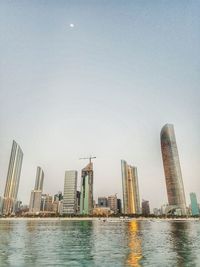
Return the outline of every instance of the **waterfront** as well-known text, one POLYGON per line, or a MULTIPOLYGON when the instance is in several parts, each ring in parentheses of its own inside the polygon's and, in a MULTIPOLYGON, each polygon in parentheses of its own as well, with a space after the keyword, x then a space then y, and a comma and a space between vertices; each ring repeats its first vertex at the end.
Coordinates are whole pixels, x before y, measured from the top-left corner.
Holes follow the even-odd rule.
POLYGON ((80 221, 60 220, 0 220, 0 234, 1 238, 0 247, 0 266, 15 266, 19 267, 32 266, 200 266, 200 221, 169 221, 133 220, 129 222, 119 221, 84 220, 80 221))

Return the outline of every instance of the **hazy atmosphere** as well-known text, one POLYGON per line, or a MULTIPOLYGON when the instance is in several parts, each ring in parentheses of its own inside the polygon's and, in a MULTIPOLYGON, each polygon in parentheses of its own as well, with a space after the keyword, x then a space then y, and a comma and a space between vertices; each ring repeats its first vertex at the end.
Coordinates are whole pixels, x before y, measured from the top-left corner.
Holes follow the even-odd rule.
POLYGON ((140 193, 140 198, 149 200, 151 209, 167 202, 167 197, 160 145, 160 131, 164 124, 169 123, 174 124, 185 190, 187 205, 189 205, 189 192, 196 192, 198 200, 200 199, 200 85, 200 1, 96 1, 66 1, 6 1, 2 0, 0 4, 0 195, 3 196, 13 138, 20 145, 24 154, 18 197, 25 204, 29 203, 30 193, 34 186, 37 165, 44 169, 44 193, 56 194, 58 190, 63 191, 65 170, 78 170, 79 175, 78 188, 80 187, 80 179, 81 169, 89 162, 78 158, 92 155, 97 157, 94 161, 94 197, 116 194, 122 198, 122 187, 120 161, 122 159, 137 167, 140 193))

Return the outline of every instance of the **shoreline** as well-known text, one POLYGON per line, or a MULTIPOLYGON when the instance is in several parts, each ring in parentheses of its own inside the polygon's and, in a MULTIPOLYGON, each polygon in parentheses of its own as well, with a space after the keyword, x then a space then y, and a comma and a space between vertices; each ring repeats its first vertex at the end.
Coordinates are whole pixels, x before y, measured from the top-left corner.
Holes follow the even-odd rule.
POLYGON ((149 221, 153 222, 170 221, 200 221, 200 218, 141 218, 143 217, 137 218, 124 218, 108 217, 110 218, 104 217, 85 217, 81 218, 77 217, 53 217, 55 218, 47 217, 46 218, 40 217, 31 218, 27 217, 8 217, 6 218, 0 218, 0 221, 95 221, 114 222, 122 222, 141 221, 149 221))

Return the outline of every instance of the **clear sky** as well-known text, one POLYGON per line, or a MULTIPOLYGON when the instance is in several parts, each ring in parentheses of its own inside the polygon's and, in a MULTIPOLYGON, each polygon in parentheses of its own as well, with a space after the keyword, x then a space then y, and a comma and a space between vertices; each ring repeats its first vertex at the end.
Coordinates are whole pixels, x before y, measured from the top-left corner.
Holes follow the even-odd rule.
POLYGON ((124 159, 130 164, 137 166, 141 198, 149 200, 151 208, 158 207, 167 201, 165 181, 160 148, 160 130, 165 123, 174 124, 181 163, 187 203, 189 205, 189 192, 194 191, 200 201, 200 54, 200 1, 180 1, 92 0, 77 1, 71 0, 44 1, 2 0, 0 4, 0 196, 4 190, 11 147, 13 138, 17 141, 24 152, 24 156, 18 196, 24 203, 29 203, 30 193, 34 186, 37 165, 41 166, 45 172, 44 192, 54 194, 59 190, 63 190, 65 170, 75 169, 79 171, 79 188, 80 186, 80 170, 88 163, 78 159, 92 154, 98 158, 94 161, 94 190, 95 198, 117 193, 121 198, 122 190, 120 160, 124 159))

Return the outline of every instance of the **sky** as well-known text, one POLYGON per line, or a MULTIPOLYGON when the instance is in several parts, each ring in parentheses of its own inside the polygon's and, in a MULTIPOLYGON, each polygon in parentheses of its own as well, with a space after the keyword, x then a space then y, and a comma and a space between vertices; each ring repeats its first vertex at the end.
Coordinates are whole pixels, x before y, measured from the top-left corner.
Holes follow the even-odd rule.
POLYGON ((167 123, 174 124, 187 202, 189 204, 189 193, 195 191, 200 202, 200 166, 199 162, 200 150, 200 85, 200 1, 176 1, 96 0, 75 1, 71 0, 37 0, 33 1, 17 0, 1 0, 0 5, 0 195, 3 196, 9 162, 12 140, 16 140, 22 149, 24 154, 18 196, 25 204, 29 203, 30 193, 34 186, 37 166, 41 166, 45 172, 44 185, 44 193, 55 194, 64 187, 64 174, 66 170, 79 170, 78 190, 80 186, 81 169, 89 162, 78 159, 92 155, 97 157, 94 161, 94 198, 116 194, 122 198, 122 188, 120 160, 123 159, 138 168, 140 198, 149 200, 152 209, 168 202, 160 146, 160 130, 167 123))

